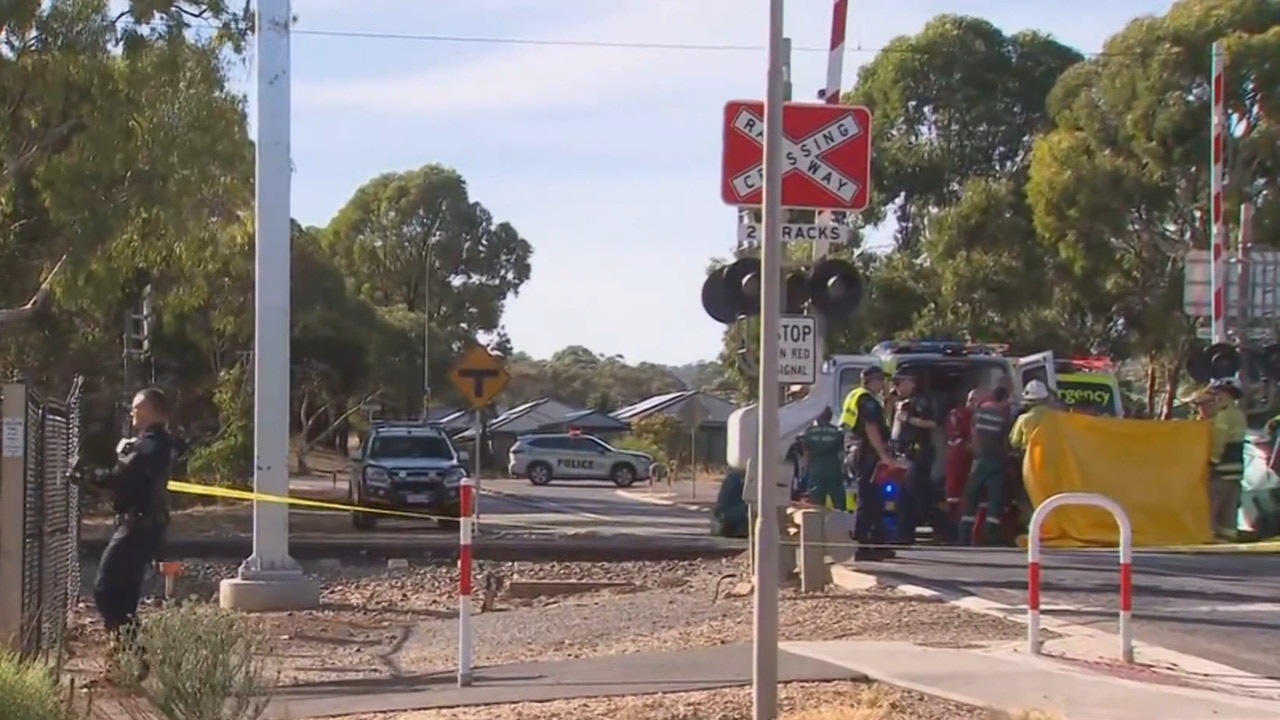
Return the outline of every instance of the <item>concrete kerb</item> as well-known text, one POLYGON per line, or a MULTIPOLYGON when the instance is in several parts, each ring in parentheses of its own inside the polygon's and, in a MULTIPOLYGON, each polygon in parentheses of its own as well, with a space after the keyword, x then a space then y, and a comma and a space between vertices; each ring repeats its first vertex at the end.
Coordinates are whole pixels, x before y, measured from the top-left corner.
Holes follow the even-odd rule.
MULTIPOLYGON (((1139 664, 1180 676, 1204 688, 1268 700, 1280 700, 1280 681, 1149 643, 1134 641, 1135 654, 1140 655, 1139 664)), ((888 579, 835 564, 831 569, 832 584, 848 591, 863 591, 878 587, 930 601, 946 603, 965 610, 1026 624, 1026 608, 1004 604, 961 592, 945 590, 888 579)), ((1111 660, 1114 656, 1115 634, 1054 618, 1041 618, 1041 627, 1062 637, 1045 641, 1044 656, 1051 659, 1111 660)))

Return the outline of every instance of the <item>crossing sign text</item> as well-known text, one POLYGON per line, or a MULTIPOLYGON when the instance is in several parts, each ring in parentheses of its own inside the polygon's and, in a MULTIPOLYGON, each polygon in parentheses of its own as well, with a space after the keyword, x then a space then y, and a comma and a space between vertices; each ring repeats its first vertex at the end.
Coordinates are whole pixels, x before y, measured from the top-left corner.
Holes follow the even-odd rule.
MULTIPOLYGON (((871 111, 865 107, 802 103, 786 103, 783 110, 783 176, 782 203, 783 207, 855 211, 863 210, 869 205, 871 164, 871 111)), ((732 206, 759 206, 762 202, 763 171, 764 103, 757 101, 731 101, 725 105, 722 175, 722 199, 732 206)))

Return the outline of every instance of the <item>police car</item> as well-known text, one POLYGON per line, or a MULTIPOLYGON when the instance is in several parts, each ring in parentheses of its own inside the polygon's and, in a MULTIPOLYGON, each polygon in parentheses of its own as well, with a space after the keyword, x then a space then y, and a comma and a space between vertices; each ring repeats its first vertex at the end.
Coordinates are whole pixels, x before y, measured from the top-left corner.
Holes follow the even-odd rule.
POLYGON ((509 453, 508 473, 513 477, 524 477, 536 486, 545 486, 556 480, 609 480, 619 487, 629 487, 639 480, 648 478, 654 459, 648 454, 617 449, 595 437, 578 433, 528 435, 518 438, 509 453))
MULTIPOLYGON (((434 516, 441 529, 455 529, 459 526, 461 481, 466 475, 467 453, 456 450, 441 427, 412 423, 376 423, 354 458, 349 478, 349 504, 359 508, 398 510, 434 516)), ((353 526, 361 531, 376 528, 378 513, 353 510, 351 514, 353 526)))

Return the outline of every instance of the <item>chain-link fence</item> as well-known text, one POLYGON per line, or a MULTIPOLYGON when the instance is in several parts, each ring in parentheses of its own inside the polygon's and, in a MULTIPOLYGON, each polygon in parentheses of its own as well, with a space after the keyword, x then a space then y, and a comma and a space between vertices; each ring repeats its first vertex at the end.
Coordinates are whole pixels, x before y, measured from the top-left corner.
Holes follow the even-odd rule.
POLYGON ((52 399, 23 383, 9 383, 0 388, 0 406, 3 423, 3 462, 0 466, 0 488, 4 503, 0 503, 0 621, 11 647, 27 657, 41 657, 57 666, 62 662, 68 616, 79 596, 81 582, 78 551, 79 527, 79 490, 66 477, 79 452, 81 420, 81 379, 77 377, 66 400, 52 399))

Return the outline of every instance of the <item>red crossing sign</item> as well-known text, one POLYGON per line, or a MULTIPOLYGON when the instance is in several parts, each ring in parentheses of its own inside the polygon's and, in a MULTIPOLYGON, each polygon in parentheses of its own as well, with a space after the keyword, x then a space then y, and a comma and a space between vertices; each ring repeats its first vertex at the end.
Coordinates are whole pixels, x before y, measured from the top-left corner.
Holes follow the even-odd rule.
MULTIPOLYGON (((783 173, 782 206, 790 208, 859 211, 868 207, 870 196, 872 114, 867 107, 803 103, 785 103, 783 110, 783 173)), ((724 142, 722 172, 722 200, 732 206, 758 206, 762 204, 764 120, 764 102, 737 100, 726 103, 724 114, 724 142)))

